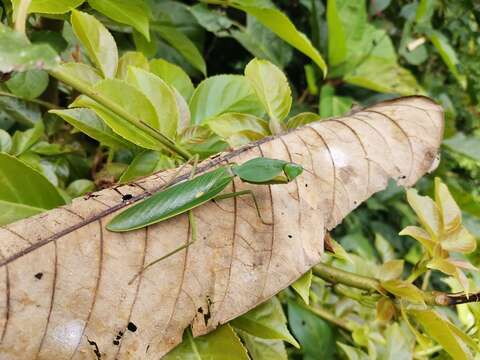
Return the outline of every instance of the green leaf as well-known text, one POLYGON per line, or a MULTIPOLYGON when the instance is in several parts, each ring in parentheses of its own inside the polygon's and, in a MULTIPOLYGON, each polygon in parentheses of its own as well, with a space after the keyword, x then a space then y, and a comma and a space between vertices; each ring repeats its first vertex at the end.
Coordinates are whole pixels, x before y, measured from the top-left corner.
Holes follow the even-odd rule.
POLYGON ((102 77, 98 71, 94 68, 88 65, 83 63, 73 62, 67 62, 69 63, 64 63, 59 66, 59 71, 64 72, 70 76, 76 78, 74 79, 80 80, 84 82, 90 86, 92 86, 102 80, 102 77))
MULTIPOLYGON (((347 37, 345 33, 344 25, 337 9, 337 0, 327 0, 327 13, 328 35, 328 57, 330 66, 338 66, 345 62, 347 58, 347 37)), ((360 15, 360 12, 356 13, 360 15)))
POLYGON ((369 360, 370 358, 367 354, 360 349, 344 344, 340 342, 337 342, 338 347, 344 352, 347 359, 350 360, 369 360))
POLYGON ((95 112, 91 110, 82 108, 76 108, 78 109, 56 110, 51 110, 50 112, 59 116, 74 127, 102 144, 116 149, 123 148, 135 148, 134 145, 121 137, 115 134, 95 112))
POLYGON ((467 136, 461 132, 457 132, 454 136, 447 139, 443 142, 448 148, 449 150, 460 154, 468 157, 471 159, 480 163, 480 137, 473 135, 467 136))
POLYGON ((283 341, 277 340, 268 340, 253 336, 246 332, 239 329, 235 329, 238 335, 240 336, 244 343, 252 360, 288 360, 287 353, 283 341))
POLYGON ((336 359, 334 352, 335 352, 335 333, 329 323, 312 313, 300 305, 292 301, 288 302, 288 317, 289 325, 293 333, 298 340, 302 348, 305 360, 314 360, 319 358, 319 352, 321 349, 321 360, 331 360, 336 359))
POLYGON ((37 123, 41 121, 42 117, 40 109, 38 105, 15 98, 7 96, 0 96, 0 123, 6 123, 11 125, 15 122, 23 126, 28 127, 32 127, 37 123))
POLYGON ((415 303, 419 303, 423 304, 424 302, 423 292, 415 286, 407 281, 397 280, 391 280, 387 281, 381 282, 381 286, 391 293, 398 297, 408 300, 415 303))
POLYGON ((437 204, 430 198, 426 196, 420 196, 415 189, 408 189, 407 192, 407 200, 412 209, 414 210, 420 222, 425 229, 430 235, 434 239, 440 235, 441 229, 441 222, 439 210, 437 204))
POLYGON ((86 179, 78 179, 69 184, 69 185, 66 190, 68 194, 69 195, 73 198, 76 198, 93 191, 95 190, 95 184, 93 181, 86 179))
POLYGON ((207 5, 202 3, 198 3, 190 7, 189 9, 192 14, 201 26, 208 31, 214 33, 218 37, 229 37, 229 30, 234 24, 234 22, 221 12, 209 9, 207 5))
POLYGON ((345 75, 344 80, 349 83, 379 92, 387 93, 391 93, 403 95, 410 95, 424 92, 418 84, 411 72, 395 63, 388 62, 383 59, 372 56, 351 72, 345 75))
POLYGON ((49 45, 43 44, 31 44, 25 35, 15 31, 0 23, 0 72, 5 73, 9 73, 13 71, 17 72, 21 72, 29 70, 50 69, 56 66, 60 59, 55 52, 49 45))
POLYGON ((194 339, 189 328, 185 331, 182 343, 162 358, 164 360, 249 360, 247 353, 240 340, 231 327, 227 324, 220 327, 214 331, 206 335, 195 338, 194 339))
POLYGON ((291 90, 285 75, 280 69, 266 60, 254 59, 245 67, 245 76, 251 83, 264 108, 272 121, 283 121, 289 114, 292 102, 291 90))
MULTIPOLYGON (((29 13, 57 14, 63 14, 68 12, 76 8, 82 4, 86 0, 32 0, 28 9, 29 13)), ((12 0, 12 4, 14 5, 15 12, 18 7, 20 0, 12 0)))
POLYGON ((389 325, 385 333, 385 337, 387 341, 383 355, 381 358, 383 360, 411 360, 413 357, 414 338, 411 334, 407 334, 404 329, 400 327, 398 323, 395 322, 389 325))
POLYGON ((216 134, 225 140, 233 147, 240 146, 263 138, 269 135, 269 131, 268 122, 262 119, 252 115, 239 113, 226 113, 206 122, 204 126, 207 126, 216 134))
POLYGON ((440 344, 445 351, 456 360, 468 360, 472 358, 472 355, 467 346, 463 338, 466 335, 458 336, 462 332, 447 320, 444 319, 433 310, 409 310, 408 313, 420 324, 428 335, 440 344))
POLYGON ((359 1, 353 2, 346 0, 327 0, 327 7, 328 44, 329 56, 329 62, 333 72, 342 74, 352 66, 348 63, 356 62, 371 50, 371 43, 367 44, 362 44, 363 39, 366 35, 367 17, 365 1, 359 1))
POLYGON ((287 328, 286 324, 287 320, 284 314, 280 301, 275 296, 268 301, 258 306, 254 309, 241 316, 236 318, 229 323, 235 328, 241 329, 249 334, 260 338, 272 340, 284 340, 296 347, 299 348, 300 346, 290 333, 287 328))
POLYGON ((291 285, 292 287, 308 306, 310 298, 309 297, 312 279, 312 270, 309 270, 291 285))
POLYGON ((404 264, 404 260, 390 260, 381 265, 378 271, 377 278, 382 281, 387 281, 391 280, 398 279, 400 278, 403 272, 404 264))
POLYGON ((258 116, 262 114, 262 107, 250 83, 245 77, 237 75, 218 75, 208 78, 201 82, 192 95, 189 106, 192 114, 192 124, 200 124, 220 115, 224 113, 231 112, 246 113, 258 116))
MULTIPOLYGON (((120 80, 104 80, 93 87, 100 94, 121 106, 136 118, 140 119, 155 129, 159 129, 158 117, 155 108, 147 97, 133 86, 120 80), (128 94, 128 101, 125 101, 125 94, 128 94)), ((105 107, 93 100, 83 95, 73 102, 70 107, 87 107, 96 112, 114 132, 133 143, 142 147, 154 150, 159 150, 163 149, 158 140, 142 130, 135 124, 115 114, 105 107)))
POLYGON ((9 133, 2 129, 0 129, 0 152, 2 152, 9 153, 12 146, 12 139, 9 133))
POLYGON ((319 107, 320 113, 321 118, 327 118, 340 116, 346 114, 351 108, 353 103, 353 99, 349 97, 335 96, 334 93, 334 89, 331 85, 327 84, 322 87, 321 90, 319 107))
POLYGON ((148 60, 143 53, 134 51, 126 51, 122 56, 119 61, 117 72, 117 78, 123 80, 126 78, 128 71, 129 67, 132 66, 145 70, 149 71, 149 64, 148 60))
POLYGON ((426 231, 422 228, 415 226, 408 226, 402 230, 398 235, 405 236, 409 236, 420 242, 432 256, 437 245, 438 245, 436 241, 432 239, 431 235, 426 231))
POLYGON ((113 78, 117 72, 118 60, 118 51, 115 41, 110 33, 101 22, 97 20, 94 16, 73 9, 71 18, 71 22, 75 33, 78 38, 87 51, 90 59, 106 78, 113 78))
POLYGON ((156 111, 159 125, 157 128, 165 135, 170 138, 175 138, 179 119, 179 112, 178 110, 174 92, 166 83, 157 76, 147 71, 134 67, 130 67, 127 76, 126 81, 133 85, 147 97, 153 105, 156 111))
POLYGON ((150 61, 150 71, 159 77, 169 85, 177 89, 180 94, 188 101, 191 97, 194 91, 194 87, 192 82, 190 78, 182 68, 174 64, 162 59, 155 59, 150 61))
POLYGON ((447 38, 443 34, 435 30, 430 33, 429 37, 431 41, 437 50, 450 71, 454 76, 462 87, 462 88, 466 89, 467 85, 467 81, 466 76, 460 73, 459 68, 461 64, 454 49, 450 44, 447 38))
POLYGON ((417 23, 421 23, 426 24, 430 23, 432 17, 436 8, 436 0, 420 0, 415 15, 415 20, 417 23))
POLYGON ((2 186, 0 189, 0 225, 4 225, 17 220, 37 214, 45 210, 54 208, 65 203, 58 191, 52 184, 39 173, 19 160, 7 154, 0 153, 0 182, 2 186))
POLYGON ((205 62, 200 52, 193 42, 185 35, 181 32, 177 30, 173 25, 169 25, 154 23, 152 27, 158 35, 174 48, 192 65, 197 69, 205 76, 207 71, 205 62))
POLYGON ((155 172, 177 167, 175 161, 171 158, 159 152, 155 151, 145 151, 137 155, 136 155, 132 162, 127 169, 122 175, 119 180, 120 183, 125 183, 130 182, 138 178, 142 177, 147 176, 155 172))
POLYGON ((461 224, 462 219, 461 211, 459 207, 452 196, 447 186, 437 177, 435 180, 435 201, 439 209, 441 216, 442 226, 445 233, 448 233, 458 228, 461 224))
POLYGON ((229 147, 228 143, 224 141, 221 137, 212 132, 208 126, 198 125, 184 128, 179 137, 180 145, 191 153, 199 155, 201 159, 203 159, 223 151, 229 147))
POLYGON ((201 175, 191 180, 178 183, 171 187, 157 193, 140 203, 129 208, 115 217, 107 226, 108 231, 122 232, 137 229, 160 222, 180 214, 201 205, 210 200, 224 190, 227 185, 232 181, 232 176, 229 169, 225 167, 220 167, 215 170, 201 175))
POLYGON ((397 62, 396 52, 388 33, 382 29, 378 29, 368 22, 365 1, 352 2, 347 0, 328 0, 327 18, 330 31, 329 42, 329 53, 332 63, 332 76, 343 76, 346 82, 380 92, 408 95, 422 91, 415 78, 409 71, 399 66, 397 62))
POLYGON ((225 2, 225 4, 232 6, 244 11, 255 18, 261 23, 285 41, 312 59, 316 63, 326 76, 327 71, 327 67, 324 60, 320 54, 310 41, 304 34, 297 30, 295 26, 286 15, 272 5, 271 1, 254 2, 247 0, 236 0, 231 2, 225 2))
POLYGON ((377 233, 375 233, 375 247, 377 250, 383 262, 386 262, 395 258, 395 251, 390 242, 385 239, 381 234, 377 233))
POLYGON ((295 128, 303 126, 312 122, 317 121, 321 119, 319 115, 315 113, 305 112, 296 115, 292 117, 287 121, 286 125, 287 129, 295 129, 295 128))
POLYGON ((17 130, 13 136, 12 145, 10 152, 13 155, 18 156, 30 149, 34 144, 38 142, 43 135, 44 130, 44 126, 42 122, 38 122, 32 129, 27 130, 23 132, 17 130))
POLYGON ((288 65, 293 56, 292 47, 280 38, 267 27, 263 25, 253 16, 247 15, 247 26, 239 30, 234 29, 230 31, 231 36, 235 39, 254 56, 258 58, 267 60, 282 68, 288 65))
POLYGON ((150 39, 149 24, 149 13, 148 8, 143 0, 88 0, 89 5, 94 9, 102 13, 108 17, 120 23, 132 26, 132 27, 138 31, 148 40, 150 39))
POLYGON ((61 53, 65 51, 69 45, 61 33, 49 30, 40 30, 30 33, 30 41, 35 44, 46 44, 51 46, 57 53, 61 53))
POLYGON ((5 83, 9 90, 15 95, 25 99, 34 99, 41 95, 46 89, 48 85, 49 81, 49 77, 47 72, 42 70, 30 70, 28 71, 14 74, 11 79, 10 79, 5 83))

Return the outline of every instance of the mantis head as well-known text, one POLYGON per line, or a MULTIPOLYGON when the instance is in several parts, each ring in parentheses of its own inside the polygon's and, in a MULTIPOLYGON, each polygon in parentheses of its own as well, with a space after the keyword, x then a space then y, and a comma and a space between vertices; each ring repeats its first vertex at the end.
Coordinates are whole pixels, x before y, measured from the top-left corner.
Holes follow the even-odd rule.
POLYGON ((301 165, 294 163, 288 163, 284 165, 283 170, 289 182, 293 180, 300 175, 301 175, 303 171, 303 167, 301 165))

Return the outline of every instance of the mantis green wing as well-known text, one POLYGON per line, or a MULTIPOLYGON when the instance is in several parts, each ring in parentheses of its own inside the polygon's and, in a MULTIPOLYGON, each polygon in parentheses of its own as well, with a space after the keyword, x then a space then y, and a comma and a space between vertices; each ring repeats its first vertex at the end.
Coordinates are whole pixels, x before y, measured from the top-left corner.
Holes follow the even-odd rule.
POLYGON ((188 211, 203 204, 216 196, 225 189, 232 180, 234 176, 229 166, 224 166, 190 180, 179 183, 162 191, 157 193, 144 201, 128 209, 115 217, 107 226, 108 230, 116 232, 123 232, 138 229, 170 218, 188 211))

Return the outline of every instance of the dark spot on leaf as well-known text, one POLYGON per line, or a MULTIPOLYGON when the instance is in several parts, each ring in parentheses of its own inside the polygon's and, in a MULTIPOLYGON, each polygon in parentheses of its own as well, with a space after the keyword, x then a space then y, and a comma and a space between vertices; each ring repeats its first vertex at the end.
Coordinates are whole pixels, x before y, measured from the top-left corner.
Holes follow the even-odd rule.
POLYGON ((308 186, 308 184, 305 184, 306 189, 308 186))
POLYGON ((127 201, 132 199, 134 197, 130 194, 126 194, 122 196, 122 201, 127 201))
POLYGON ((113 340, 113 344, 118 346, 119 345, 119 341, 117 340, 113 340))
POLYGON ((42 280, 43 274, 44 273, 40 272, 34 275, 36 279, 40 280, 41 278, 42 280))
POLYGON ((306 324, 305 320, 302 320, 301 322, 302 326, 305 326, 306 324))
POLYGON ((288 238, 290 238, 290 239, 294 237, 290 234, 288 234, 288 238))
POLYGON ((197 311, 199 312, 197 313, 201 313, 202 315, 203 311, 202 307, 199 307, 197 311))
POLYGON ((101 195, 97 195, 93 193, 88 193, 84 196, 84 200, 87 200, 93 198, 99 197, 101 195))
POLYGON ((5 72, 7 73, 0 72, 0 82, 3 82, 7 81, 11 78, 12 74, 12 72, 5 72))
POLYGON ((137 330, 137 326, 134 323, 130 322, 129 323, 127 327, 128 330, 132 332, 134 332, 137 330))
POLYGON ((94 353, 96 356, 97 360, 101 360, 101 354, 98 346, 96 342, 92 340, 89 340, 87 336, 87 341, 93 348, 94 353))

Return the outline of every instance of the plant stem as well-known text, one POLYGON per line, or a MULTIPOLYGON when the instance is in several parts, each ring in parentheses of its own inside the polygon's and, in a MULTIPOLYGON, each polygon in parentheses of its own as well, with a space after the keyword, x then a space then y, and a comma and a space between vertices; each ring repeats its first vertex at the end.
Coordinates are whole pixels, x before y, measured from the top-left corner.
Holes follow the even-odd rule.
POLYGON ((431 270, 429 268, 425 274, 423 280, 421 289, 424 291, 427 290, 428 287, 431 274, 431 270))
POLYGON ((11 93, 0 91, 0 96, 4 96, 19 99, 23 101, 37 104, 42 106, 50 110, 56 109, 60 109, 61 107, 49 102, 37 99, 26 99, 11 93))
POLYGON ((137 118, 124 109, 123 107, 99 93, 87 84, 73 77, 58 67, 49 71, 50 75, 70 86, 81 93, 86 95, 100 104, 106 107, 117 115, 125 119, 134 124, 154 138, 164 147, 171 152, 179 155, 186 160, 190 159, 193 156, 187 151, 179 146, 173 141, 151 126, 142 120, 137 118))
POLYGON ((442 346, 438 345, 433 347, 432 347, 425 350, 418 351, 413 354, 414 359, 420 359, 430 355, 432 355, 442 350, 443 349, 442 346))
POLYGON ((302 304, 301 306, 307 310, 318 316, 323 319, 347 331, 352 332, 354 329, 345 321, 337 317, 324 308, 319 307, 315 307, 309 306, 302 304))
POLYGON ((381 289, 380 282, 376 279, 363 276, 359 275, 349 272, 327 265, 323 263, 320 263, 313 268, 313 273, 317 276, 331 283, 339 283, 361 289, 373 292, 378 292, 379 289, 381 289))
MULTIPOLYGON (((382 288, 380 281, 374 278, 359 275, 336 268, 323 263, 316 265, 313 269, 313 273, 317 276, 328 282, 335 284, 341 284, 385 295, 388 292, 382 288)), ((480 302, 480 293, 471 294, 467 297, 465 293, 456 293, 452 294, 436 291, 423 291, 423 296, 426 304, 436 306, 448 306, 472 302, 480 302)))
POLYGON ((28 15, 28 9, 30 5, 31 1, 32 0, 21 0, 18 6, 16 13, 15 26, 15 30, 23 34, 25 34, 26 26, 26 22, 28 15))

